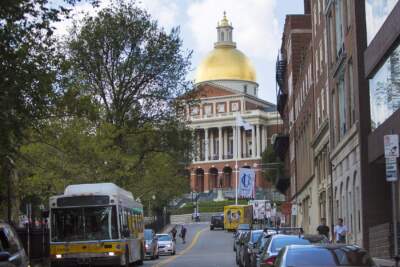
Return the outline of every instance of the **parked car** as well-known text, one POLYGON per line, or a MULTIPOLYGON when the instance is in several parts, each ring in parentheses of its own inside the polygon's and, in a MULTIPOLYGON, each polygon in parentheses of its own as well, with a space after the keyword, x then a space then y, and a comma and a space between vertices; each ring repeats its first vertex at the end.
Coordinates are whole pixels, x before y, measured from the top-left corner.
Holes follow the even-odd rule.
POLYGON ((250 231, 247 231, 240 233, 240 235, 237 242, 236 246, 236 250, 235 257, 236 264, 242 267, 243 266, 241 258, 242 258, 242 248, 248 239, 250 234, 250 231))
MULTIPOLYGON (((240 260, 239 266, 249 267, 252 266, 251 263, 251 259, 250 259, 256 244, 258 240, 262 237, 263 233, 263 230, 251 230, 245 237, 243 241, 243 243, 240 247, 239 258, 239 262, 240 260)), ((256 266, 256 263, 254 261, 253 266, 256 266)))
POLYGON ((211 217, 210 230, 214 230, 216 228, 221 228, 223 231, 224 227, 224 216, 222 215, 214 215, 211 217))
POLYGON ((234 238, 233 247, 233 251, 236 251, 236 247, 238 243, 241 233, 250 231, 251 227, 249 224, 240 224, 238 227, 237 231, 235 232, 233 236, 234 238))
POLYGON ((23 247, 21 242, 18 237, 18 236, 13 227, 6 223, 0 223, 0 267, 27 267, 29 262, 28 258, 23 247))
POLYGON ((308 240, 302 237, 297 235, 289 235, 277 234, 269 237, 265 245, 258 258, 257 265, 259 267, 268 267, 273 266, 276 258, 278 254, 281 249, 288 245, 296 244, 301 245, 308 245, 312 243, 308 240))
POLYGON ((173 242, 172 237, 168 234, 157 234, 158 242, 158 251, 159 255, 163 255, 167 254, 171 255, 175 255, 176 251, 175 246, 175 242, 173 242))
POLYGON ((257 266, 257 263, 261 253, 263 250, 267 242, 272 235, 278 234, 279 233, 275 230, 270 230, 272 229, 265 230, 264 228, 264 231, 262 235, 257 241, 254 245, 252 251, 250 259, 250 265, 253 266, 257 266))
POLYGON ((308 240, 309 241, 313 244, 329 244, 330 242, 328 238, 324 235, 319 235, 317 234, 313 235, 307 234, 303 236, 303 238, 308 240))
POLYGON ((157 237, 155 233, 152 229, 146 229, 144 230, 145 248, 145 257, 150 257, 151 259, 155 259, 159 257, 158 248, 158 242, 157 237))
POLYGON ((280 251, 276 259, 274 266, 277 267, 300 267, 322 266, 326 267, 343 266, 357 266, 361 267, 368 266, 368 267, 377 266, 368 254, 366 250, 354 245, 347 245, 343 244, 339 245, 323 244, 319 244, 317 245, 291 245, 287 246, 280 251))

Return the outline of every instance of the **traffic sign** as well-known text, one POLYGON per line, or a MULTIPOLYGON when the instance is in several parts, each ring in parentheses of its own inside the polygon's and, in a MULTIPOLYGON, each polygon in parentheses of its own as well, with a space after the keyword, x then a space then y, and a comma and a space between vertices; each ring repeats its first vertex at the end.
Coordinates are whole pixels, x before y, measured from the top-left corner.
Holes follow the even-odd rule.
POLYGON ((386 160, 386 181, 391 182, 395 182, 398 180, 397 163, 397 158, 395 157, 388 157, 384 160, 386 160))
POLYGON ((390 135, 385 135, 384 138, 384 146, 385 156, 386 158, 395 157, 399 157, 399 137, 397 134, 394 134, 390 135))

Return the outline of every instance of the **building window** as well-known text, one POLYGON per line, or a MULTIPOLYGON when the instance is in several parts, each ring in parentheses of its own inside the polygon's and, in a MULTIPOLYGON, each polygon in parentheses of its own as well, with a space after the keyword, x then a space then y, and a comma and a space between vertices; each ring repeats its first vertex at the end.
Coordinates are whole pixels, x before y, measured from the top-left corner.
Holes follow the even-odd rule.
POLYGON ((346 92, 345 88, 344 75, 343 71, 339 74, 338 78, 338 82, 337 86, 338 92, 338 96, 339 116, 339 136, 341 137, 345 134, 347 130, 346 119, 346 112, 347 114, 346 107, 346 92))
POLYGON ((353 79, 353 68, 352 61, 349 61, 348 66, 348 87, 350 99, 350 125, 353 125, 355 121, 355 100, 353 79))
POLYGON ((394 7, 398 0, 365 0, 365 5, 367 33, 367 39, 368 45, 375 36, 394 7))
POLYGON ((335 29, 336 37, 336 55, 339 56, 343 51, 342 52, 343 42, 343 0, 337 0, 335 3, 335 21, 336 25, 335 29))
POLYGON ((371 121, 371 126, 372 130, 376 129, 381 124, 397 110, 400 108, 400 44, 389 56, 384 63, 369 82, 370 88, 371 121))
POLYGON ((293 86, 292 82, 293 84, 292 78, 293 80, 292 74, 291 72, 288 80, 288 88, 289 98, 292 96, 293 86))

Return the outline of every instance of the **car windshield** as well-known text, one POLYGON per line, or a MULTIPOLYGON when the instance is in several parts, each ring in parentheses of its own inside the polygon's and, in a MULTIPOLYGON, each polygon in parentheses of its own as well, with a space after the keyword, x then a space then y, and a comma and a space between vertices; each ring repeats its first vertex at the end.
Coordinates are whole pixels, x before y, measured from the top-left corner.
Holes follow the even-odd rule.
POLYGON ((262 231, 256 231, 258 232, 253 232, 252 235, 252 243, 256 243, 263 233, 262 231))
POLYGON ((152 240, 153 238, 152 230, 145 230, 144 233, 144 239, 147 240, 152 240))
POLYGON ((64 242, 90 240, 105 240, 116 239, 118 238, 116 210, 115 206, 97 206, 95 207, 65 208, 52 209, 51 214, 51 221, 52 227, 51 238, 53 242, 64 242))
POLYGON ((161 241, 171 241, 172 240, 170 236, 168 235, 158 235, 158 240, 161 241))
POLYGON ((282 248, 288 245, 306 245, 311 244, 309 241, 302 238, 300 238, 296 236, 287 236, 285 237, 278 237, 273 239, 271 243, 271 252, 275 253, 279 252, 282 248))

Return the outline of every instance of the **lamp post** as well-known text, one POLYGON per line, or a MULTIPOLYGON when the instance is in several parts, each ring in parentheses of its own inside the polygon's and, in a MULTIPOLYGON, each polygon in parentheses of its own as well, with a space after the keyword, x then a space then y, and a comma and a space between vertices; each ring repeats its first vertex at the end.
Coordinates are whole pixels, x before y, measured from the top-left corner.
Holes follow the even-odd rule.
POLYGON ((156 198, 157 197, 153 194, 151 198, 150 200, 149 198, 148 213, 149 217, 153 216, 152 215, 151 208, 151 200, 153 200, 153 202, 156 198))

